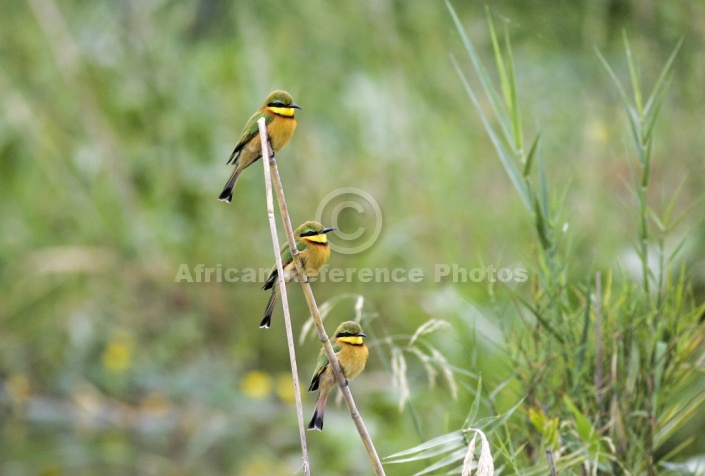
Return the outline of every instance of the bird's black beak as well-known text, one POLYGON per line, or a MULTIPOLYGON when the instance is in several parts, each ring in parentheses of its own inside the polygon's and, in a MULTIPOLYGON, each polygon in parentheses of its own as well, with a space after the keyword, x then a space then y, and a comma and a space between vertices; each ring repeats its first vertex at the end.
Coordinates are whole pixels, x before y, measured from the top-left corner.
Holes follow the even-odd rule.
POLYGON ((293 103, 288 106, 290 108, 303 109, 300 106, 295 103, 293 103))
POLYGON ((362 332, 360 332, 356 334, 356 336, 363 337, 367 338, 368 336, 362 332))
POLYGON ((337 228, 332 228, 332 227, 330 228, 326 228, 321 231, 320 234, 326 234, 333 231, 337 230, 337 228))

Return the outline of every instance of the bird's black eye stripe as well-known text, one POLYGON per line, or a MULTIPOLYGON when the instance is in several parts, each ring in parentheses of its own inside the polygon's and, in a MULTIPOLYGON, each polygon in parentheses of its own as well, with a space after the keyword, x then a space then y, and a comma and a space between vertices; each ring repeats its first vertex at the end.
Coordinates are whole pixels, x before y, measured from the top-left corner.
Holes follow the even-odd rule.
POLYGON ((352 335, 347 331, 344 331, 336 335, 336 337, 344 337, 352 335))
POLYGON ((286 105, 280 101, 278 100, 273 102, 272 102, 267 105, 269 107, 286 107, 286 105))
POLYGON ((305 232, 300 235, 302 237, 313 236, 318 234, 320 233, 314 230, 309 231, 305 232))

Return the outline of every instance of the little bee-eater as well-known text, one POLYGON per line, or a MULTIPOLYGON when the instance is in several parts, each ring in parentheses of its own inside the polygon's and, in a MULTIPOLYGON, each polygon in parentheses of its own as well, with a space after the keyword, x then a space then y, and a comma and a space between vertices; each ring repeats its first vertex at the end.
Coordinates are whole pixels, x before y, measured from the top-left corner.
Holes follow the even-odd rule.
POLYGON ((240 174, 247 167, 261 158, 261 143, 257 121, 264 116, 270 144, 274 153, 278 152, 282 147, 288 143, 292 136, 297 124, 294 114, 294 109, 301 109, 294 101, 289 92, 278 90, 269 94, 260 109, 249 118, 242 132, 239 140, 227 163, 236 165, 232 174, 219 197, 221 201, 231 202, 233 190, 240 174))
MULTIPOLYGON (((294 231, 295 240, 307 277, 315 277, 328 260, 330 256, 330 249, 327 239, 327 234, 336 228, 324 228, 320 223, 313 221, 307 221, 294 231)), ((264 316, 260 324, 260 328, 269 328, 274 307, 280 292, 279 288, 278 271, 275 263, 271 271, 263 290, 273 289, 266 308, 264 316)), ((287 284, 293 280, 298 280, 298 275, 289 244, 284 242, 281 249, 281 257, 284 274, 284 280, 287 284)))
MULTIPOLYGON (((363 333, 359 324, 354 321, 344 322, 336 329, 334 337, 331 343, 339 362, 340 366, 347 381, 352 380, 361 373, 365 366, 368 356, 368 349, 362 339, 368 336, 363 333)), ((319 390, 319 394, 314 412, 308 426, 309 431, 315 429, 322 432, 323 426, 324 411, 331 390, 338 384, 324 349, 322 348, 319 354, 316 368, 308 392, 319 390)))

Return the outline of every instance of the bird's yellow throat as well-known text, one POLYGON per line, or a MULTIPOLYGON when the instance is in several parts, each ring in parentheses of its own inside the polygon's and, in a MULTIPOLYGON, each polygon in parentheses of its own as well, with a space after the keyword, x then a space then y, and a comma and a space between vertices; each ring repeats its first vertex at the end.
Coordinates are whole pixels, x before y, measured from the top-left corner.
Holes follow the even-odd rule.
POLYGON ((324 244, 327 243, 327 235, 325 234, 319 234, 321 235, 316 235, 304 237, 304 239, 312 242, 324 244))
POLYGON ((337 340, 340 341, 354 345, 361 345, 363 342, 363 337, 359 336, 345 336, 343 337, 338 337, 337 340))
POLYGON ((294 108, 286 107, 267 107, 266 109, 270 112, 277 115, 289 117, 293 117, 294 115, 294 108))

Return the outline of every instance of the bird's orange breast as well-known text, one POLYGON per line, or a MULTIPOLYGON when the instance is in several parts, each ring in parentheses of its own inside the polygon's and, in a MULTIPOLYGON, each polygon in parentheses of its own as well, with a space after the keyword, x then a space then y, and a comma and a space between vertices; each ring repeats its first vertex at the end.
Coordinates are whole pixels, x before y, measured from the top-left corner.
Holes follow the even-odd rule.
POLYGON ((267 128, 268 134, 271 141, 274 152, 277 152, 289 142, 296 128, 297 124, 295 117, 286 117, 275 115, 273 120, 269 124, 267 128))
POLYGON ((329 245, 315 242, 304 238, 308 245, 306 249, 301 252, 302 259, 305 261, 306 274, 310 276, 312 271, 318 272, 322 266, 326 264, 330 256, 331 251, 329 245))
POLYGON ((367 346, 363 344, 361 345, 352 345, 341 343, 342 349, 335 355, 337 355, 344 374, 347 379, 351 380, 358 376, 364 369, 369 353, 367 346))

